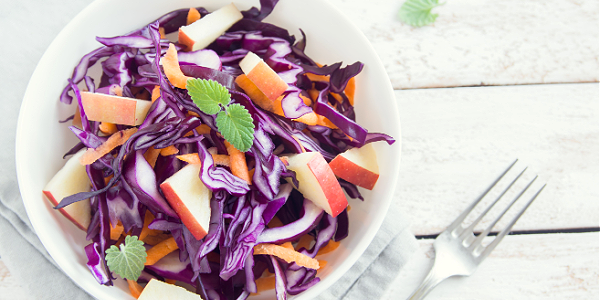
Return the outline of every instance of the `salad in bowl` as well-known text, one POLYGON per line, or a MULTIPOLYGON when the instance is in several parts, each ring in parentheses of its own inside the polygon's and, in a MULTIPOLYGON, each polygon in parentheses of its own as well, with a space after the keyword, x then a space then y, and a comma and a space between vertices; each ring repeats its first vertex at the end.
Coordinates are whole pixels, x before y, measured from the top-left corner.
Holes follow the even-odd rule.
MULTIPOLYGON (((100 298, 112 296, 159 300, 162 295, 178 295, 185 299, 239 299, 267 297, 314 297, 343 274, 356 260, 376 233, 390 201, 397 169, 397 116, 386 75, 369 45, 336 58, 334 46, 310 41, 316 27, 302 28, 302 21, 290 27, 290 13, 298 8, 298 3, 263 0, 253 8, 217 0, 167 10, 138 26, 109 35, 95 35, 95 47, 82 53, 62 82, 51 110, 56 111, 50 131, 60 131, 50 159, 58 162, 39 179, 22 180, 31 164, 17 157, 19 179, 27 211, 42 241, 64 271, 89 293, 100 298), (29 196, 29 185, 36 186, 43 196, 29 196), (375 87, 368 84, 383 78, 384 82, 375 87), (41 229, 48 218, 55 225, 41 229), (374 104, 388 107, 373 109, 374 104), (380 164, 391 157, 390 164, 380 164), (298 30, 294 35, 287 28, 298 30)), ((28 110, 29 88, 20 117, 28 110)), ((31 129, 19 123, 19 131, 26 132, 31 129)), ((17 147, 22 147, 27 139, 19 139, 17 147)), ((342 17, 327 15, 331 21, 342 17)))

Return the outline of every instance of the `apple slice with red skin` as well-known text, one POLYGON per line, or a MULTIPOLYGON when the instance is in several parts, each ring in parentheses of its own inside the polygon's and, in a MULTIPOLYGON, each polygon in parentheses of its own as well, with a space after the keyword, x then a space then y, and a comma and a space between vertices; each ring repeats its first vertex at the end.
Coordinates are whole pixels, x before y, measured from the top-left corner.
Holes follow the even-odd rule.
POLYGON ((195 293, 189 291, 182 287, 152 278, 144 288, 142 292, 138 298, 138 300, 202 300, 201 296, 195 293))
MULTIPOLYGON (((58 205, 63 198, 81 192, 87 192, 91 190, 91 184, 85 166, 80 164, 79 160, 85 151, 83 150, 77 153, 68 160, 61 170, 59 170, 44 188, 42 192, 46 197, 54 206, 58 205)), ((85 199, 74 203, 58 210, 68 219, 74 223, 79 228, 86 232, 91 220, 91 208, 89 199, 85 199)))
POLYGON ((306 152, 289 156, 287 168, 294 171, 299 184, 297 190, 301 192, 305 198, 309 199, 317 206, 321 208, 331 216, 335 217, 345 209, 348 204, 347 199, 335 175, 323 157, 319 152, 306 152))
POLYGON ((81 92, 83 109, 89 121, 95 121, 134 126, 142 124, 152 103, 151 101, 137 99, 117 96, 99 93, 81 92))
POLYGON ((376 152, 372 144, 367 144, 359 148, 352 148, 336 156, 329 164, 335 175, 349 182, 361 187, 372 190, 379 177, 379 169, 376 156, 376 152))
POLYGON ((225 32, 234 24, 244 17, 233 3, 231 3, 205 16, 189 25, 180 27, 178 34, 178 42, 181 44, 186 45, 188 51, 194 51, 205 48, 225 32))
POLYGON ((266 97, 272 101, 274 101, 288 89, 288 84, 267 64, 258 56, 254 52, 250 52, 240 61, 239 65, 246 76, 266 97))
POLYGON ((160 187, 168 202, 180 218, 185 226, 187 227, 197 240, 201 239, 207 234, 209 226, 211 213, 210 204, 212 193, 204 184, 199 177, 201 164, 189 164, 167 179, 160 185, 160 187))

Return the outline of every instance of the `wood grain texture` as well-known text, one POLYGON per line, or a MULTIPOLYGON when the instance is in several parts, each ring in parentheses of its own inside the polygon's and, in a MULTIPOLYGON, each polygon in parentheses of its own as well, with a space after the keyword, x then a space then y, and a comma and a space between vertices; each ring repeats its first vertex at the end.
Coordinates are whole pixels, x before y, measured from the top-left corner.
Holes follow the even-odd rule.
POLYGON ((548 184, 544 191, 515 226, 516 230, 561 229, 599 226, 598 203, 599 177, 598 84, 567 84, 408 90, 396 92, 402 127, 402 162, 394 203, 411 216, 413 232, 417 235, 439 234, 469 204, 516 158, 529 167, 524 177, 529 179, 534 174, 539 174, 539 182, 548 184))
POLYGON ((356 24, 372 44, 383 62, 395 89, 466 86, 580 82, 598 82, 598 62, 599 45, 598 16, 598 0, 550 0, 546 1, 522 0, 488 1, 472 0, 452 0, 432 11, 439 14, 435 24, 419 28, 413 28, 398 21, 397 12, 404 1, 392 0, 371 0, 367 6, 364 1, 346 0, 329 0, 356 24))
MULTIPOLYGON (((498 246, 470 277, 452 277, 442 282, 428 295, 427 300, 443 299, 448 300, 475 300, 484 299, 488 300, 523 299, 599 299, 598 270, 599 233, 595 233, 522 235, 506 236, 498 246)), ((426 275, 433 262, 434 253, 432 245, 433 240, 419 240, 420 250, 399 274, 382 299, 406 299, 426 275)))

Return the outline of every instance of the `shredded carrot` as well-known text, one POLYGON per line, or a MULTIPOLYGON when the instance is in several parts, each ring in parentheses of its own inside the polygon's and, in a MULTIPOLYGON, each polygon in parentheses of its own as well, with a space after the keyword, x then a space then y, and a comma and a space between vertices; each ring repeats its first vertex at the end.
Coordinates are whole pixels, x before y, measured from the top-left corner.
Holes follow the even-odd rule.
POLYGON ((316 81, 329 82, 329 76, 324 75, 320 75, 309 73, 305 73, 306 76, 312 81, 316 81))
POLYGON ((355 77, 352 77, 348 82, 345 89, 344 88, 344 92, 348 98, 351 105, 354 106, 355 87, 356 85, 355 81, 355 77))
POLYGON ((124 230, 124 228, 120 221, 113 227, 111 225, 110 230, 110 239, 115 241, 119 239, 121 236, 124 230))
POLYGON ((319 264, 317 260, 308 256, 293 250, 274 244, 262 243, 254 246, 254 255, 263 254, 272 255, 280 258, 289 263, 294 262, 300 266, 312 269, 319 269, 319 264))
POLYGON ((153 146, 149 148, 148 148, 144 154, 144 156, 146 160, 151 166, 153 169, 155 165, 159 155, 161 151, 161 149, 157 149, 153 146))
POLYGON ((274 216, 270 221, 268 224, 268 226, 269 228, 280 227, 284 225, 281 221, 277 216, 274 216))
POLYGON ((318 260, 319 264, 319 270, 318 268, 317 273, 325 268, 327 264, 327 261, 325 260, 318 260))
POLYGON ((178 246, 173 237, 170 238, 159 243, 151 248, 147 250, 147 256, 146 260, 145 265, 153 265, 161 259, 170 253, 178 249, 178 246))
POLYGON ((351 208, 351 207, 349 204, 347 207, 347 212, 350 212, 351 208))
POLYGON ((161 39, 165 39, 165 29, 163 27, 159 27, 159 31, 161 39))
POLYGON ((302 248, 309 250, 311 247, 312 243, 314 239, 311 235, 307 234, 306 234, 302 236, 301 236, 297 244, 295 249, 298 250, 299 250, 302 248))
POLYGON ((291 242, 287 241, 289 242, 286 242, 280 245, 283 247, 288 249, 295 250, 291 242))
POLYGON ((167 233, 162 233, 162 232, 157 235, 148 235, 144 238, 143 242, 146 244, 153 246, 154 246, 165 240, 166 240, 171 237, 172 237, 172 235, 167 233))
POLYGON ((177 281, 178 280, 172 279, 165 279, 165 282, 171 284, 175 284, 177 281))
POLYGON ((143 287, 133 280, 127 279, 127 281, 130 292, 134 298, 138 299, 141 294, 142 290, 143 292, 143 287))
POLYGON ((84 153, 80 159, 80 163, 83 165, 87 165, 91 164, 106 154, 112 151, 116 147, 124 144, 130 136, 137 132, 137 128, 133 127, 133 128, 128 129, 117 132, 112 135, 101 145, 94 149, 90 148, 84 153))
POLYGON ((141 231, 139 235, 138 239, 144 241, 145 238, 149 235, 151 235, 155 236, 161 233, 159 230, 155 230, 148 228, 149 224, 154 220, 154 215, 148 210, 146 210, 145 214, 144 223, 141 231))
POLYGON ((197 9, 192 7, 192 8, 189 9, 187 16, 187 20, 186 25, 189 25, 193 23, 201 18, 201 16, 198 10, 197 9))
POLYGON ((313 102, 316 102, 318 98, 320 92, 314 88, 312 88, 308 90, 308 93, 313 102))
POLYGON ((199 157, 198 153, 188 153, 190 154, 186 154, 178 155, 175 157, 182 161, 186 162, 190 164, 198 164, 202 163, 199 157))
POLYGON ((156 85, 155 85, 152 91, 151 96, 151 101, 153 102, 157 100, 161 95, 160 90, 160 86, 156 85))
POLYGON ((230 157, 229 155, 219 154, 211 154, 215 165, 225 166, 230 167, 231 163, 230 157))
POLYGON ((72 126, 74 126, 80 129, 82 129, 82 123, 80 111, 79 106, 76 106, 76 110, 72 121, 72 126))
POLYGON ((256 293, 252 293, 252 295, 255 295, 261 292, 274 289, 276 284, 276 277, 274 276, 270 276, 268 277, 262 277, 255 279, 255 283, 257 287, 257 291, 256 293))
POLYGON ((105 185, 109 185, 108 184, 113 177, 115 175, 111 174, 110 175, 104 178, 105 185))
POLYGON ((196 132, 201 135, 204 134, 209 134, 211 130, 211 129, 208 125, 204 124, 202 124, 195 128, 196 132))
POLYGON ((254 174, 256 169, 254 168, 253 168, 249 170, 249 177, 252 178, 254 177, 254 174))
POLYGON ((160 155, 165 156, 173 155, 179 153, 179 149, 174 146, 175 145, 171 145, 169 146, 164 148, 160 150, 160 155))
POLYGON ((338 240, 338 242, 331 240, 330 240, 327 245, 323 247, 317 252, 317 256, 319 255, 323 255, 333 251, 339 247, 340 242, 338 240))
POLYGON ((162 59, 163 67, 165 74, 169 81, 172 85, 178 88, 185 89, 187 84, 187 80, 190 78, 183 74, 180 68, 177 55, 177 51, 174 45, 170 42, 168 50, 162 59))
POLYGON ((101 122, 98 129, 107 135, 111 135, 117 132, 118 130, 115 124, 107 122, 101 122))
POLYGON ((239 150, 229 143, 230 142, 225 141, 225 145, 229 154, 230 160, 230 166, 232 174, 244 180, 249 184, 251 184, 251 180, 249 174, 245 156, 244 152, 239 151, 239 150))

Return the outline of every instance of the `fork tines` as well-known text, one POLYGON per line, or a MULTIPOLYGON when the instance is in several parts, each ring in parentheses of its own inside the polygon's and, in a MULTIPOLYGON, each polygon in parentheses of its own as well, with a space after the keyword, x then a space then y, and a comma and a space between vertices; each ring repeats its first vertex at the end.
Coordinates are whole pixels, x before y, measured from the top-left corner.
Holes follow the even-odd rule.
POLYGON ((468 216, 473 210, 504 177, 515 165, 518 160, 515 160, 485 191, 484 193, 471 204, 458 217, 445 231, 449 233, 454 237, 463 241, 463 246, 467 247, 473 254, 481 260, 487 256, 510 230, 517 221, 545 187, 545 184, 534 194, 503 230, 499 232, 494 240, 488 246, 482 246, 483 239, 488 236, 494 227, 498 222, 532 185, 538 176, 536 176, 519 192, 515 195, 513 199, 504 209, 495 220, 491 222, 487 228, 474 238, 473 229, 494 206, 515 184, 527 169, 526 167, 516 176, 484 210, 469 226, 463 228, 462 224, 468 216))

